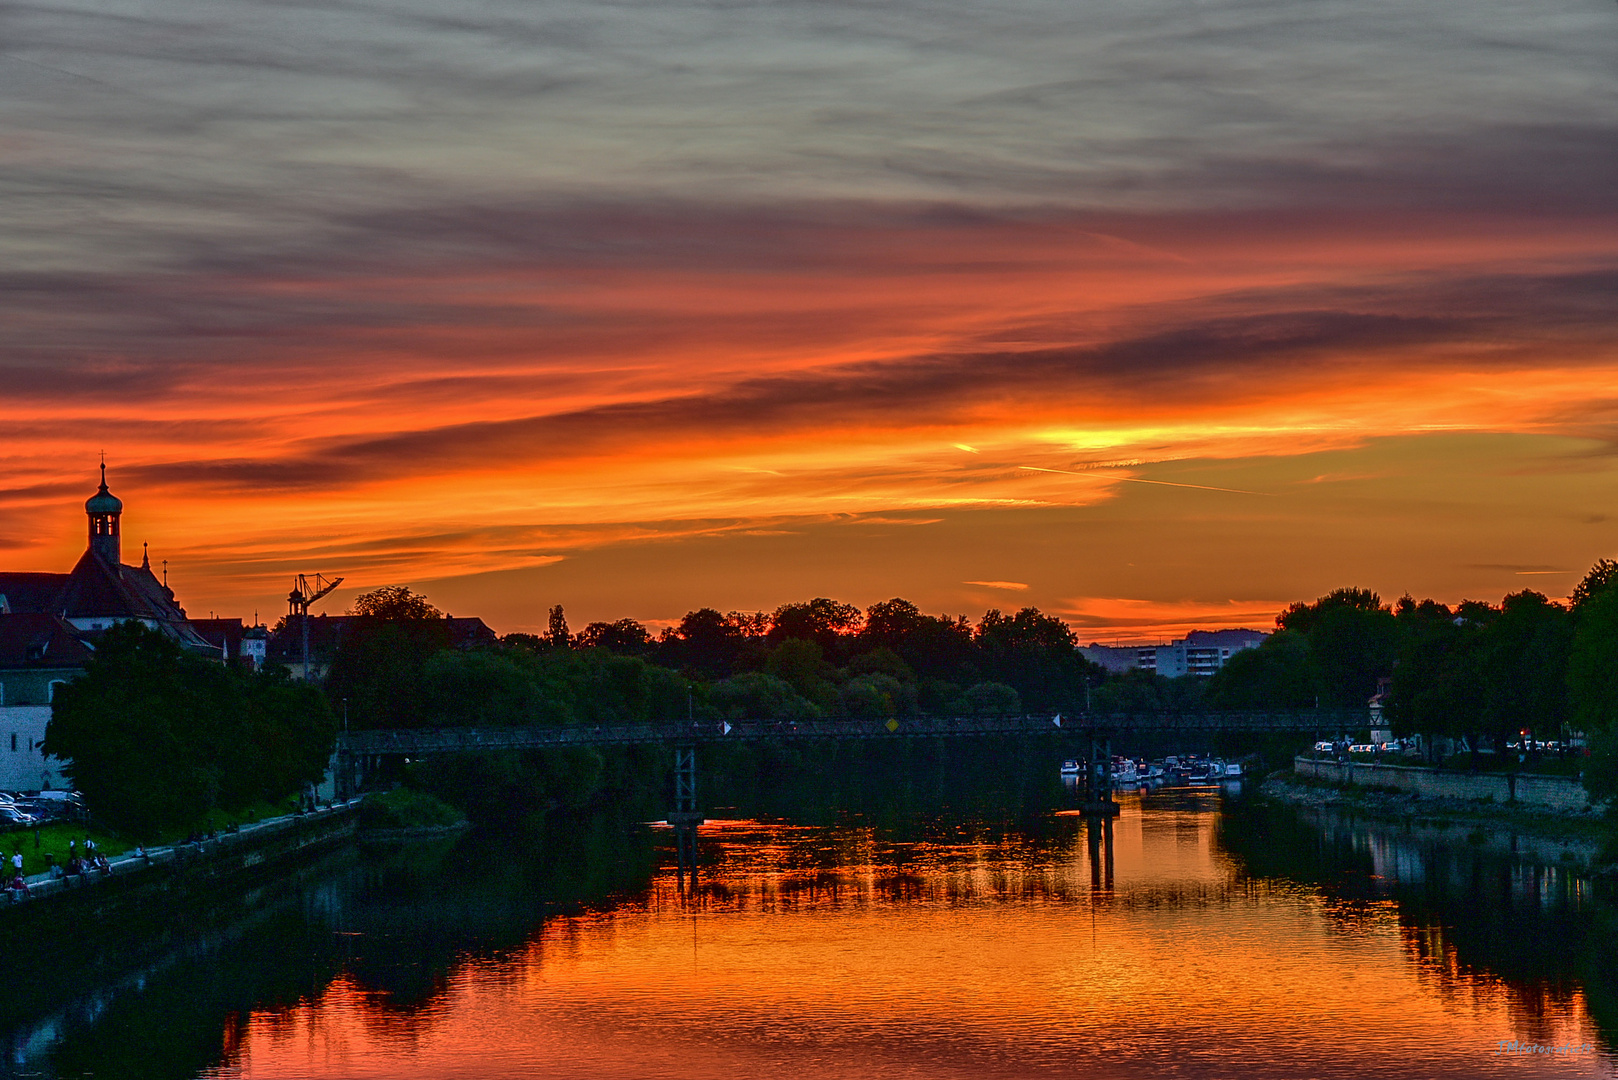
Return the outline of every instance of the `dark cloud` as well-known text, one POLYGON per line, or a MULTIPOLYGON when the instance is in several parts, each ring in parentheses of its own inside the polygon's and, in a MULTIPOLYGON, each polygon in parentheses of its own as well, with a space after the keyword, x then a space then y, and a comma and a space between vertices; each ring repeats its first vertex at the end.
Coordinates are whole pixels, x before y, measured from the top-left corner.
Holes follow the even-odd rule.
MULTIPOLYGON (((919 356, 732 381, 708 390, 505 420, 433 426, 376 437, 311 439, 294 458, 174 461, 137 470, 144 481, 225 489, 301 490, 480 465, 495 460, 553 463, 685 440, 758 439, 784 433, 915 424, 944 425, 971 415, 990 400, 1006 405, 1070 399, 1079 409, 1191 405, 1272 392, 1279 383, 1341 378, 1351 366, 1368 379, 1406 368, 1413 350, 1435 371, 1447 366, 1470 371, 1521 364, 1521 352, 1562 336, 1609 343, 1614 321, 1593 317, 1618 305, 1618 272, 1430 283, 1411 292, 1351 293, 1362 310, 1286 309, 1282 294, 1270 293, 1255 314, 1219 316, 1099 345, 919 356), (1365 310, 1378 304, 1411 312, 1365 310)), ((1299 299, 1313 303, 1323 298, 1311 287, 1299 299)))

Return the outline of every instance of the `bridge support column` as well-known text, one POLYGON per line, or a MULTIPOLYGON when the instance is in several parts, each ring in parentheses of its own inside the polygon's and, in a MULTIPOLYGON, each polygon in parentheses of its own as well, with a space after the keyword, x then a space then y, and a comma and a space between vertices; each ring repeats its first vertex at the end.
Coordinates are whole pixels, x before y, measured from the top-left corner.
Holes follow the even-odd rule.
POLYGON ((668 821, 675 833, 677 853, 677 873, 683 889, 689 872, 691 884, 695 885, 697 860, 697 827, 704 822, 704 816, 697 806, 697 779, 695 746, 681 746, 676 748, 674 773, 675 805, 668 815, 668 821))
POLYGON ((1114 884, 1113 826, 1111 815, 1094 815, 1088 816, 1086 822, 1092 892, 1110 891, 1114 884))
POLYGON ((1113 799, 1113 788, 1110 743, 1110 737, 1092 734, 1089 740, 1089 750, 1086 774, 1086 788, 1083 812, 1087 815, 1110 817, 1115 816, 1121 811, 1113 799))

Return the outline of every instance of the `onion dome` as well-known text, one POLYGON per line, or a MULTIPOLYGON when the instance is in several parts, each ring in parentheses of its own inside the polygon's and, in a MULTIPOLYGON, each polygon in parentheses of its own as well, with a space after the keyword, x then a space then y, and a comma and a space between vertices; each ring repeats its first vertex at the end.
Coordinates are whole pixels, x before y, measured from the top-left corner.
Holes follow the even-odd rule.
POLYGON ((123 507, 122 501, 110 493, 105 479, 105 463, 101 467, 102 474, 101 481, 98 491, 88 499, 85 505, 86 513, 91 515, 114 514, 121 514, 123 507))

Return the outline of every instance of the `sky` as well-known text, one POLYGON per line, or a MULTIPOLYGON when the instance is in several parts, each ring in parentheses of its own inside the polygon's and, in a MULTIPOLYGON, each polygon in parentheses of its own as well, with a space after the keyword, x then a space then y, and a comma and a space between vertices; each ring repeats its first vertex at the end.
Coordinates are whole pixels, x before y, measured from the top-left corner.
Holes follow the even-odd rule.
POLYGON ((663 626, 694 608, 762 610, 820 595, 863 605, 901 595, 938 614, 1038 606, 1102 642, 1172 636, 1192 627, 1267 626, 1285 604, 1347 585, 1454 602, 1531 589, 1562 597, 1618 540, 1618 9, 1611 1, 1009 0, 973 5, 943 0, 321 0, 24 0, 0 6, 0 567, 65 571, 85 545, 83 509, 103 451, 123 515, 125 561, 149 547, 190 613, 274 620, 296 572, 344 576, 332 612, 363 590, 401 583, 503 632, 536 629, 559 602, 573 624, 628 617, 663 626))

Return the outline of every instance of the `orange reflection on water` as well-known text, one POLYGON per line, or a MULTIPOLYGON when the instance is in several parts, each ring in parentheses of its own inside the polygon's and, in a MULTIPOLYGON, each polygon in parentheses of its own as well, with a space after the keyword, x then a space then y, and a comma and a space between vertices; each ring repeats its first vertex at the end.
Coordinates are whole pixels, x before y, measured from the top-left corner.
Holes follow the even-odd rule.
POLYGON ((641 894, 608 910, 550 919, 511 957, 460 963, 432 1004, 408 1014, 393 1013, 345 977, 296 1010, 252 1016, 227 1075, 250 1077, 730 1077, 778 1072, 844 1077, 1184 1076, 1375 1076, 1608 1075, 1597 1052, 1531 1057, 1498 1053, 1503 1040, 1566 1046, 1599 1042, 1579 989, 1526 989, 1457 962, 1438 931, 1404 926, 1394 900, 1342 901, 1314 887, 1246 876, 1217 843, 1216 795, 1127 797, 1111 832, 1110 886, 1085 821, 1061 817, 1034 831, 984 825, 943 828, 901 842, 864 823, 824 829, 729 821, 702 834, 705 863, 696 888, 684 887, 669 867, 641 894))

